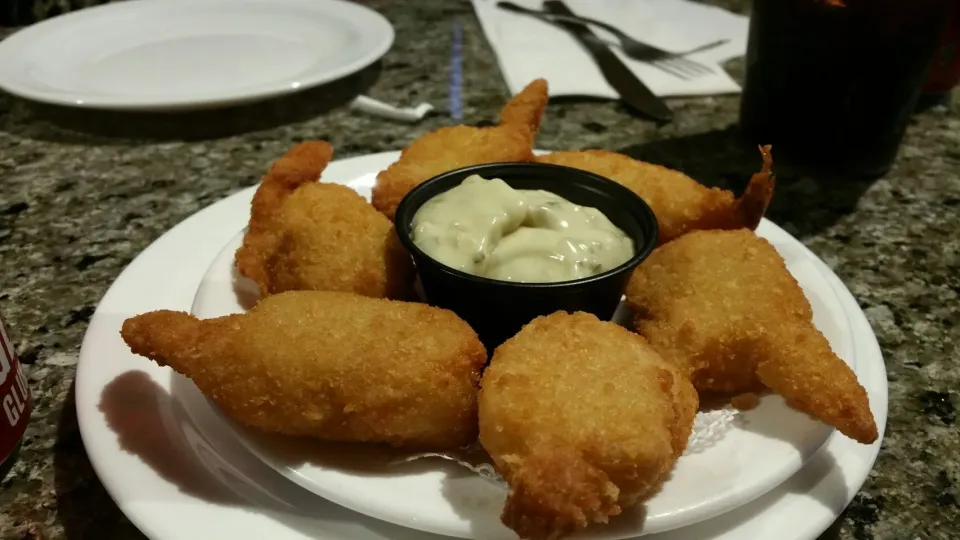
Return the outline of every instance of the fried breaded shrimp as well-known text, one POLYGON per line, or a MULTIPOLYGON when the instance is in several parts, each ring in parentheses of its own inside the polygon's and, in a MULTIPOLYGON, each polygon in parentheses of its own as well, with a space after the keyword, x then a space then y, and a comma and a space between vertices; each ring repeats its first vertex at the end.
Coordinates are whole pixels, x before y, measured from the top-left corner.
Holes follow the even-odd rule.
POLYGON ((664 360, 640 337, 621 327, 587 314, 559 312, 535 319, 497 349, 482 378, 479 410, 480 440, 511 488, 502 516, 503 522, 525 539, 554 539, 594 523, 601 523, 655 494, 686 447, 699 402, 695 390, 681 372, 664 360))
POLYGON ((810 304, 773 245, 748 230, 729 231, 695 231, 657 249, 636 270, 627 287, 627 301, 636 314, 636 329, 666 358, 686 370, 698 391, 733 393, 751 392, 765 387, 783 396, 790 405, 839 429, 844 434, 863 443, 871 443, 879 436, 865 391, 848 365, 832 351, 828 342, 813 324, 810 304))
POLYGON ((397 207, 404 196, 417 185, 441 173, 468 166, 496 162, 529 161, 533 159, 532 148, 548 98, 547 82, 538 78, 511 99, 501 111, 498 125, 490 127, 473 127, 461 125, 442 128, 428 133, 411 143, 402 153, 399 159, 378 175, 372 198, 373 205, 392 220, 397 207))
POLYGON ((729 191, 704 186, 681 172, 634 159, 625 155, 602 150, 564 151, 536 157, 536 161, 580 169, 609 178, 627 187, 647 202, 657 217, 660 230, 659 244, 663 244, 692 230, 705 229, 719 229, 756 228, 764 214, 772 196, 775 180, 771 171, 772 160, 768 146, 761 148, 764 168, 752 177, 744 194, 739 200, 729 191))
POLYGON ((266 432, 338 441, 382 442, 401 447, 432 448, 456 448, 477 439, 477 382, 487 354, 473 330, 451 312, 421 304, 370 298, 347 293, 312 291, 295 291, 267 297, 246 314, 201 320, 183 312, 165 311, 150 312, 126 320, 120 333, 132 351, 189 377, 205 395, 213 399, 231 419, 266 432))
POLYGON ((251 206, 251 215, 247 231, 244 237, 243 246, 236 252, 236 265, 241 274, 250 278, 259 284, 267 282, 264 258, 274 240, 271 231, 272 220, 289 195, 302 185, 317 181, 333 156, 333 148, 325 141, 305 141, 294 146, 282 157, 271 165, 254 195, 251 206))
POLYGON ((392 223, 349 187, 335 184, 311 183, 298 188, 284 203, 274 218, 270 229, 274 242, 265 242, 259 258, 264 266, 263 279, 259 284, 263 296, 293 290, 324 290, 356 293, 366 296, 410 300, 413 296, 414 269, 409 255, 400 243, 392 223))
MULTIPOLYGON (((414 270, 410 257, 397 238, 393 224, 353 190, 343 185, 317 183, 319 159, 314 159, 312 167, 300 166, 308 173, 292 176, 281 173, 293 163, 295 167, 305 150, 301 145, 273 166, 255 195, 250 224, 242 246, 236 253, 236 264, 239 272, 258 283, 262 296, 293 290, 323 290, 358 293, 365 296, 409 299, 413 297, 414 270)), ((319 152, 323 147, 313 147, 319 152)))

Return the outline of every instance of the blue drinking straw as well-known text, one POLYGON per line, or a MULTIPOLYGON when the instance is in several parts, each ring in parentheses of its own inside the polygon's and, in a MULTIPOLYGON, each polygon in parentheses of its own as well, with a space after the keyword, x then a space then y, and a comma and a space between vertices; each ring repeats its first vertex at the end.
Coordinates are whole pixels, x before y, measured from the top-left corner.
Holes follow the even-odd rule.
POLYGON ((453 119, 458 121, 463 119, 462 96, 462 28, 458 18, 454 18, 453 22, 452 37, 452 45, 450 73, 449 104, 450 115, 453 119))

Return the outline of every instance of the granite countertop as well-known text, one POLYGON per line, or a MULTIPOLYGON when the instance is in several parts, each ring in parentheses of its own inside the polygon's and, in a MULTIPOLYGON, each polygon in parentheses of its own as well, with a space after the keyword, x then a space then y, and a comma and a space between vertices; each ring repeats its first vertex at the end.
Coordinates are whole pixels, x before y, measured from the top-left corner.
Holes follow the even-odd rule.
MULTIPOLYGON (((143 536, 124 518, 91 470, 77 427, 71 392, 80 344, 96 304, 119 273, 139 252, 176 223, 220 198, 255 183, 267 164, 294 143, 310 137, 330 140, 340 158, 400 148, 423 133, 451 122, 436 116, 414 128, 352 113, 343 104, 361 88, 372 96, 403 104, 426 100, 442 106, 446 103, 451 18, 458 16, 464 26, 464 105, 467 124, 490 122, 508 95, 496 63, 466 1, 370 2, 396 25, 397 43, 381 64, 347 80, 294 97, 228 111, 160 116, 79 112, 33 106, 0 94, 0 307, 26 369, 36 405, 19 458, 0 489, 0 539, 135 539, 143 536)), ((956 360, 960 337, 960 177, 960 113, 937 107, 913 118, 895 169, 878 181, 826 183, 782 175, 769 217, 803 241, 835 270, 861 304, 878 336, 889 371, 889 421, 880 456, 867 482, 829 535, 843 539, 960 538, 960 432, 956 425, 960 368, 956 360)), ((641 121, 611 102, 555 102, 548 106, 539 147, 626 149, 643 158, 683 170, 706 183, 741 189, 759 157, 740 148, 736 135, 738 96, 672 100, 677 120, 663 128, 641 121)), ((746 2, 729 0, 728 6, 742 10, 746 2)), ((735 61, 728 68, 739 77, 742 67, 735 61)))

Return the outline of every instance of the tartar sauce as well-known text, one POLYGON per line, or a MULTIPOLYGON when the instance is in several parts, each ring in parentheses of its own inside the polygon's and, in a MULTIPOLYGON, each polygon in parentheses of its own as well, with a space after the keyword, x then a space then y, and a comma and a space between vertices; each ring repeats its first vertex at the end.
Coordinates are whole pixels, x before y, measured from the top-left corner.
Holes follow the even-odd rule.
POLYGON ((595 208, 577 205, 551 192, 540 190, 516 190, 500 179, 487 180, 474 174, 457 186, 430 199, 414 215, 411 234, 413 242, 430 257, 450 267, 478 276, 507 281, 526 282, 554 282, 571 280, 598 274, 621 265, 634 255, 633 240, 595 208))

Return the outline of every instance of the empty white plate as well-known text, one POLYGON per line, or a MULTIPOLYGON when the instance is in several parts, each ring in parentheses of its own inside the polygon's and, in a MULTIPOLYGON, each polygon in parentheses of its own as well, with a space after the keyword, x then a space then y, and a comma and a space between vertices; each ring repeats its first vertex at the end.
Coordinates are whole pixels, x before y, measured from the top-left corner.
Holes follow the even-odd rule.
POLYGON ((171 110, 229 105, 277 96, 335 80, 363 69, 385 54, 392 44, 395 32, 389 22, 377 12, 358 4, 337 0, 153 0, 116 3, 74 12, 27 28, 0 42, 0 88, 24 98, 53 104, 119 110, 171 110))

